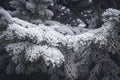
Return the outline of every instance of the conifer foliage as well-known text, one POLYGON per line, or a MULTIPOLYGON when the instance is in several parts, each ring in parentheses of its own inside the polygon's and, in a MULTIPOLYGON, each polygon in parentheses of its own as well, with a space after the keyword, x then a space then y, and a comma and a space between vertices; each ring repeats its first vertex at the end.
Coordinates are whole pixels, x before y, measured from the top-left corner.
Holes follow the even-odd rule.
POLYGON ((54 14, 53 13, 52 11, 47 8, 53 4, 53 0, 11 0, 10 3, 11 7, 12 7, 16 10, 11 12, 12 16, 18 17, 24 20, 25 20, 35 23, 33 22, 37 23, 38 21, 38 23, 42 21, 41 20, 43 21, 48 20, 50 20, 54 14))
MULTIPOLYGON (((8 11, 4 9, 1 6, 0 11, 0 79, 2 80, 7 79, 6 75, 17 74, 18 76, 22 74, 23 75, 32 75, 32 73, 39 73, 43 74, 45 73, 50 78, 47 80, 120 80, 120 61, 119 63, 120 57, 120 40, 119 35, 120 27, 120 11, 112 8, 106 9, 106 10, 102 15, 101 14, 103 23, 101 27, 97 29, 87 29, 78 27, 74 28, 68 25, 65 25, 60 23, 56 21, 51 21, 51 18, 53 14, 48 8, 48 7, 54 1, 48 0, 13 0, 10 2, 11 6, 16 10, 12 11, 8 11), (50 20, 49 22, 45 20, 50 20), (47 22, 45 24, 43 21, 47 22)), ((14 75, 12 76, 13 78, 9 80, 12 80, 16 76, 14 75)), ((38 79, 41 79, 41 76, 39 76, 38 79)), ((18 80, 17 79, 19 80, 19 77, 14 79, 18 80)), ((29 79, 32 80, 34 79, 29 79)))

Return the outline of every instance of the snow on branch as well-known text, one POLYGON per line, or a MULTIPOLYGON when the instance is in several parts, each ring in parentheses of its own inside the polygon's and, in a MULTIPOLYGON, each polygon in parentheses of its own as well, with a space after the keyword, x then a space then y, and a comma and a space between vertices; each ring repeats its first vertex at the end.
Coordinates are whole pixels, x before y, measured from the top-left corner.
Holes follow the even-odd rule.
MULTIPOLYGON (((11 23, 8 23, 7 29, 4 31, 2 33, 0 37, 1 42, 0 43, 5 45, 4 47, 8 53, 12 58, 12 61, 16 64, 20 63, 27 62, 27 61, 33 63, 37 61, 40 61, 42 57, 44 61, 47 66, 49 66, 51 63, 54 67, 56 66, 60 66, 65 61, 65 57, 62 53, 66 53, 61 50, 64 47, 66 47, 66 49, 72 49, 76 52, 78 52, 80 51, 82 47, 88 46, 92 44, 98 45, 100 49, 101 48, 105 48, 102 46, 108 46, 108 39, 109 39, 115 35, 115 27, 117 27, 119 17, 117 17, 120 13, 120 11, 118 11, 113 9, 109 9, 103 14, 103 18, 104 17, 110 14, 106 13, 108 12, 117 11, 117 13, 115 14, 109 15, 112 16, 108 18, 104 18, 106 19, 106 21, 101 28, 89 31, 85 33, 78 35, 64 35, 59 32, 52 28, 54 27, 47 26, 43 24, 35 25, 26 21, 11 17, 10 19, 11 23), (115 19, 114 21, 110 19, 115 19), (113 17, 113 16, 116 18, 110 18, 113 17), (117 16, 115 15, 117 14, 117 16)), ((4 16, 3 16, 3 17, 7 18, 4 16)), ((0 12, 2 11, 1 9, 0 12)), ((8 12, 7 14, 9 15, 8 12)))

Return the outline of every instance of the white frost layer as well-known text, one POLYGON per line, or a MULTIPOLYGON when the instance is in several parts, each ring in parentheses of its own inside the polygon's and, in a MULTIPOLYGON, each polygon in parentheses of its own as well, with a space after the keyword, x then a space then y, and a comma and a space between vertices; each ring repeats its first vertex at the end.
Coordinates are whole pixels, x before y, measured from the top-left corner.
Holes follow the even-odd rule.
POLYGON ((43 58, 46 64, 48 65, 52 64, 54 66, 60 66, 64 61, 64 55, 56 48, 49 47, 47 46, 43 46, 32 44, 25 42, 20 42, 22 43, 17 43, 9 44, 6 46, 6 50, 9 52, 12 57, 12 59, 15 63, 19 63, 21 62, 21 58, 26 58, 24 59, 31 62, 38 61, 41 59, 39 58, 43 58))
MULTIPOLYGON (((107 40, 109 36, 109 33, 113 32, 109 30, 113 30, 112 28, 114 27, 114 23, 109 22, 109 21, 104 24, 101 28, 85 32, 85 33, 78 35, 71 35, 72 33, 73 32, 69 29, 67 28, 63 29, 59 27, 63 25, 55 25, 47 26, 43 24, 35 25, 25 21, 21 20, 20 20, 17 18, 12 18, 12 23, 7 27, 6 31, 3 31, 2 36, 1 34, 0 39, 4 38, 5 35, 5 41, 8 41, 8 45, 6 45, 6 49, 12 56, 13 61, 18 62, 20 62, 22 57, 19 56, 25 55, 25 59, 32 62, 39 60, 41 56, 44 59, 45 63, 49 65, 51 62, 55 67, 56 63, 58 65, 64 62, 64 56, 60 50, 58 49, 61 49, 63 47, 71 48, 75 51, 79 51, 81 47, 88 46, 92 43, 99 45, 101 48, 101 45, 105 45, 107 44, 107 40), (62 30, 63 30, 63 33, 59 31, 62 30), (65 35, 66 32, 69 35, 65 35), (15 42, 17 43, 14 43, 15 42), (10 43, 12 44, 9 44, 10 43)), ((104 17, 105 17, 109 14, 105 13, 104 12, 104 17)), ((114 17, 115 20, 117 15, 118 17, 118 14, 112 14, 115 15, 115 19, 114 17)), ((110 14, 111 16, 111 13, 110 14)))
POLYGON ((44 59, 46 64, 49 65, 51 63, 54 65, 52 66, 58 65, 59 63, 59 65, 63 63, 64 61, 64 55, 56 48, 54 48, 46 46, 33 45, 31 46, 27 49, 26 50, 26 59, 32 62, 37 59, 41 57, 44 59))
POLYGON ((24 24, 25 23, 19 23, 19 24, 13 23, 15 24, 10 24, 7 29, 6 34, 6 40, 10 40, 14 39, 19 40, 26 40, 26 39, 31 41, 32 42, 36 44, 40 44, 42 41, 45 41, 49 44, 54 46, 58 46, 59 43, 64 44, 62 45, 66 44, 66 40, 65 36, 55 31, 49 27, 46 27, 46 26, 42 24, 36 27, 28 27, 26 28, 22 26, 22 28, 20 24, 24 24))

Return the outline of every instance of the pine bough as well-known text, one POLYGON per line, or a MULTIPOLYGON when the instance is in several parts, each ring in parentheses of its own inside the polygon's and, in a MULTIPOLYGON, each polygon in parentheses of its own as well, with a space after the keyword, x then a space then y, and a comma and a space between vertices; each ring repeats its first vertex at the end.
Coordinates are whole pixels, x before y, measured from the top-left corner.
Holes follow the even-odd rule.
MULTIPOLYGON (((20 73, 24 73, 29 74, 27 73, 37 72, 38 70, 42 70, 43 72, 50 73, 50 75, 55 76, 56 74, 50 72, 48 71, 52 71, 47 68, 48 66, 52 67, 50 69, 54 69, 60 67, 64 64, 64 71, 61 70, 65 77, 65 79, 71 80, 75 80, 77 79, 81 80, 85 79, 86 76, 89 75, 86 80, 95 80, 96 77, 99 72, 101 64, 100 64, 99 60, 105 60, 105 58, 100 56, 99 55, 102 54, 101 51, 106 51, 105 54, 104 54, 105 56, 106 52, 110 52, 113 54, 119 54, 119 50, 118 45, 119 47, 119 41, 117 40, 119 27, 119 19, 120 11, 113 9, 107 9, 103 14, 103 19, 104 23, 101 28, 100 28, 93 30, 88 31, 78 35, 74 35, 70 29, 67 35, 62 34, 62 31, 57 31, 55 28, 61 27, 61 25, 52 25, 46 26, 48 25, 42 24, 36 25, 20 19, 19 18, 11 17, 9 13, 3 9, 0 9, 1 21, 5 22, 0 24, 1 31, 0 29, 0 41, 1 47, 0 49, 5 48, 5 49, 10 57, 9 65, 7 67, 5 72, 10 73, 14 72, 20 74, 20 73), (87 68, 92 64, 94 66, 91 71, 87 68), (99 62, 99 63, 92 62, 93 58, 97 62, 99 62), (99 57, 96 58, 94 57, 98 55, 99 57), (91 59, 90 57, 91 54, 91 59)), ((113 67, 117 68, 111 71, 112 77, 114 76, 115 80, 119 79, 115 75, 119 73, 119 69, 115 66, 113 67)), ((109 75, 107 70, 105 73, 106 75, 100 80, 113 80, 109 75), (104 79, 107 78, 109 79, 104 79)), ((51 77, 51 80, 58 80, 54 77, 51 77)), ((112 64, 114 64, 113 61, 112 64)), ((107 56, 106 59, 107 61, 107 56)), ((63 74, 58 74, 61 75, 63 74)))

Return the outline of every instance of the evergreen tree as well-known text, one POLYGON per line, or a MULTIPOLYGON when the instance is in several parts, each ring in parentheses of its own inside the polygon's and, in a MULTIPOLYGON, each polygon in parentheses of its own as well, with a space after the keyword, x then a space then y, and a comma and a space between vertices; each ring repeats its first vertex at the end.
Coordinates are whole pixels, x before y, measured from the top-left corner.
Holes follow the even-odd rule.
POLYGON ((37 79, 41 78, 43 75, 49 78, 47 80, 120 80, 120 41, 119 32, 120 34, 120 11, 109 7, 118 8, 118 4, 119 0, 110 0, 109 2, 106 0, 98 1, 100 0, 65 0, 57 1, 59 0, 54 0, 54 3, 58 1, 61 4, 54 5, 62 13, 60 14, 55 13, 54 20, 55 16, 59 17, 58 20, 65 22, 63 16, 67 15, 65 20, 69 20, 66 23, 75 24, 77 27, 62 24, 59 22, 50 20, 53 15, 52 11, 47 8, 56 9, 52 7, 49 7, 53 2, 52 0, 11 0, 10 2, 12 9, 9 10, 7 6, 5 11, 2 7, 6 5, 2 5, 0 8, 0 80, 6 80, 21 79, 20 75, 27 76, 25 80, 28 79, 33 80, 37 80, 33 78, 33 73, 37 75, 37 79), (78 23, 69 21, 70 20, 74 20, 73 14, 77 14, 78 23), (86 29, 84 23, 88 24, 89 28, 96 28, 95 25, 99 29, 86 29), (42 76, 40 76, 37 74, 42 74, 42 76), (62 16, 58 16, 62 14, 64 13, 62 16), (80 20, 82 18, 83 22, 80 20), (80 26, 77 26, 79 24, 80 22, 80 26), (48 75, 44 75, 44 73, 47 74, 48 75), (100 22, 100 25, 97 23, 100 22), (82 16, 81 18, 78 16, 82 16), (11 78, 8 77, 11 76, 11 78))
MULTIPOLYGON (((100 28, 86 32, 82 34, 76 35, 64 35, 59 32, 55 31, 52 27, 42 24, 36 25, 20 19, 16 18, 10 16, 8 12, 3 9, 0 9, 0 14, 4 19, 5 20, 7 25, 5 30, 1 31, 0 39, 1 47, 2 51, 4 48, 5 50, 8 54, 6 55, 10 56, 8 64, 5 69, 6 72, 10 74, 12 73, 23 74, 29 74, 34 72, 38 72, 39 70, 43 73, 47 73, 51 78, 51 80, 61 80, 61 78, 59 77, 63 77, 63 79, 62 80, 73 80, 77 79, 84 80, 84 79, 91 80, 101 79, 102 80, 114 80, 112 79, 118 80, 120 79, 118 75, 119 75, 120 68, 116 65, 120 64, 115 61, 114 63, 114 59, 111 58, 111 55, 116 56, 114 55, 119 55, 119 47, 116 47, 120 45, 117 36, 118 36, 119 24, 119 19, 120 11, 114 9, 110 9, 106 10, 107 11, 103 13, 103 21, 104 23, 101 28, 100 28), (103 74, 102 78, 99 76, 103 74)), ((116 58, 119 60, 119 57, 116 58)))
POLYGON ((12 11, 10 12, 12 16, 14 16, 20 18, 24 20, 26 20, 30 22, 37 23, 41 23, 43 21, 50 20, 52 18, 53 14, 53 12, 47 8, 49 7, 49 6, 53 4, 53 0, 11 0, 10 2, 11 8, 12 6, 15 10, 16 11, 12 11))

